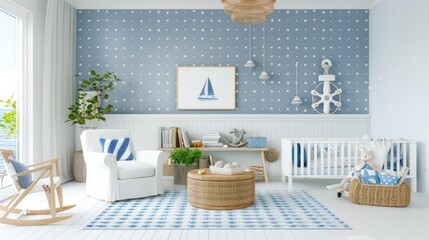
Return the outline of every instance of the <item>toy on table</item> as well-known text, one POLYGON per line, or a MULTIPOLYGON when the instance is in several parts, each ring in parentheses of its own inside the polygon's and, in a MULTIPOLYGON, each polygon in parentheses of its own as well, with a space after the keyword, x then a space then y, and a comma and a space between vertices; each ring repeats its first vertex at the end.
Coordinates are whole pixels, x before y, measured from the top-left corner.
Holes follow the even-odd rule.
POLYGON ((246 145, 248 143, 245 141, 243 141, 244 135, 247 132, 243 129, 239 130, 235 128, 233 128, 230 132, 230 134, 232 139, 231 141, 227 141, 225 138, 224 140, 227 145, 231 147, 242 147, 246 145))

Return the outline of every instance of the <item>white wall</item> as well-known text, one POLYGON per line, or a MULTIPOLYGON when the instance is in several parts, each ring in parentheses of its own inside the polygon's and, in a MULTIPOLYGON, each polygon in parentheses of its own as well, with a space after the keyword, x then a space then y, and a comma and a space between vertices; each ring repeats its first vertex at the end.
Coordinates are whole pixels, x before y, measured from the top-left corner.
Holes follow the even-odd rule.
POLYGON ((370 112, 372 116, 371 127, 372 137, 398 137, 418 140, 418 181, 419 191, 429 192, 429 156, 426 150, 429 146, 429 105, 426 100, 429 89, 429 19, 426 14, 429 7, 429 0, 382 0, 370 10, 370 112))
MULTIPOLYGON (((154 114, 113 114, 106 116, 108 121, 100 123, 99 128, 129 129, 135 150, 140 149, 158 149, 159 132, 158 131, 159 127, 171 127, 175 126, 187 130, 189 134, 190 139, 200 139, 204 132, 219 132, 226 135, 232 128, 243 129, 247 131, 246 137, 253 136, 263 136, 267 137, 268 147, 281 151, 281 138, 359 138, 369 133, 370 129, 370 116, 353 114, 319 115, 266 114, 154 114)), ((212 154, 216 160, 223 160, 227 162, 239 161, 243 166, 256 165, 260 165, 260 155, 256 153, 221 153, 217 152, 212 154)), ((269 169, 270 179, 280 178, 281 174, 281 160, 267 164, 269 169)), ((77 131, 77 146, 80 147, 80 143, 79 139, 80 131, 77 131)))
POLYGON ((34 131, 32 135, 34 144, 33 146, 34 152, 32 161, 35 162, 41 161, 42 157, 40 149, 41 149, 42 136, 41 129, 41 114, 40 116, 42 100, 42 85, 43 63, 43 55, 44 33, 46 12, 47 0, 9 0, 14 2, 23 8, 32 13, 33 37, 33 89, 33 105, 34 103, 33 112, 33 125, 34 131))

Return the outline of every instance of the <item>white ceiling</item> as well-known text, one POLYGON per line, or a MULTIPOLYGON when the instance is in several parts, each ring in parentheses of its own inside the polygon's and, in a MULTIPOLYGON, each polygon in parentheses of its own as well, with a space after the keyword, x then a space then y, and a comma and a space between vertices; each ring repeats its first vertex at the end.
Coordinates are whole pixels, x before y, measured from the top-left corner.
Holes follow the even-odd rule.
MULTIPOLYGON (((223 8, 221 0, 66 0, 69 2, 76 8, 81 9, 221 9, 223 8)), ((275 9, 369 9, 381 0, 278 0, 275 4, 275 9)))

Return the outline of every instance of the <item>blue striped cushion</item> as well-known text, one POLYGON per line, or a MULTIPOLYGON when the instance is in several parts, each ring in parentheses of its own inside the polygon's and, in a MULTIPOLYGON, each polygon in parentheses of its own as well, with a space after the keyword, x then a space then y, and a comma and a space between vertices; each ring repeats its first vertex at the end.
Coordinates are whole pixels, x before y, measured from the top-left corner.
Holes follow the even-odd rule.
POLYGON ((133 156, 130 149, 130 140, 129 138, 117 139, 113 139, 99 138, 99 141, 101 145, 103 153, 107 153, 115 155, 116 159, 119 161, 123 161, 134 160, 133 156))

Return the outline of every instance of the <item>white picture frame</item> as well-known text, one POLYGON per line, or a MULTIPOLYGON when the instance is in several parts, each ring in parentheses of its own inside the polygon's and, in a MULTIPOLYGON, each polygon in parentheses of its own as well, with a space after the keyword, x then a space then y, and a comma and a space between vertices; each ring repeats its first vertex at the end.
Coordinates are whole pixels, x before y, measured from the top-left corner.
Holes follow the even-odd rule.
POLYGON ((236 66, 200 67, 194 66, 190 67, 184 66, 177 66, 176 99, 176 110, 236 110, 236 66))

